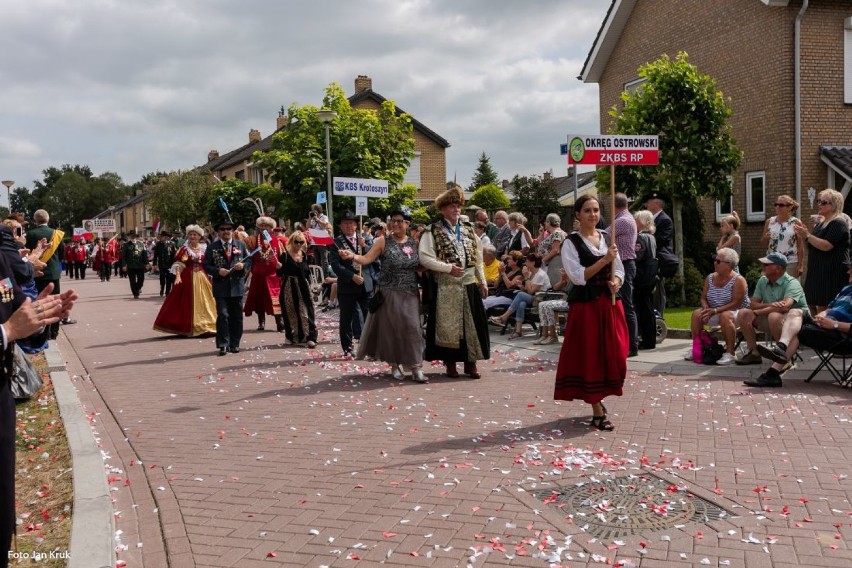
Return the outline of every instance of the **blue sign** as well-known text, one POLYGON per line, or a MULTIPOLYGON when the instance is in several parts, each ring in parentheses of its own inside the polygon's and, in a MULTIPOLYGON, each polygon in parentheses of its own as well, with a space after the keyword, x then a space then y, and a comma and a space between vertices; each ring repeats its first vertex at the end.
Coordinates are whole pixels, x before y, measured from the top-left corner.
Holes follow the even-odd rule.
POLYGON ((568 153, 568 145, 567 143, 565 144, 560 144, 560 155, 567 155, 568 153))
POLYGON ((327 201, 327 193, 324 191, 322 191, 317 193, 316 199, 316 203, 319 204, 325 204, 327 201))

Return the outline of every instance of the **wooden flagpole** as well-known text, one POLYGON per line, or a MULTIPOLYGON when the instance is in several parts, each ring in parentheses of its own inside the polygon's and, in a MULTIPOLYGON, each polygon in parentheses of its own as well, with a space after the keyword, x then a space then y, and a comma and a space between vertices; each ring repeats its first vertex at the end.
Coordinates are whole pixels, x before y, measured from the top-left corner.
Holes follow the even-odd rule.
MULTIPOLYGON (((615 164, 610 164, 610 195, 611 199, 610 203, 611 211, 611 221, 610 226, 611 244, 615 244, 616 233, 615 222, 615 164)), ((616 263, 614 258, 611 262, 611 280, 614 279, 616 263)), ((612 305, 616 305, 616 292, 612 290, 612 305)))

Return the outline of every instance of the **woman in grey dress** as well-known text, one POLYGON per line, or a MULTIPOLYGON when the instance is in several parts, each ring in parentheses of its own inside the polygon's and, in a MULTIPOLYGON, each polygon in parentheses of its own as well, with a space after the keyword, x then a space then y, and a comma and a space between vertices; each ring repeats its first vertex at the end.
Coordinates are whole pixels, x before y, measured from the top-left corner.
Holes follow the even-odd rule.
POLYGON ((416 273, 419 264, 418 245, 407 233, 411 217, 407 211, 395 210, 390 214, 389 234, 376 239, 368 252, 362 256, 347 250, 338 251, 343 260, 353 259, 359 265, 369 264, 378 259, 382 261, 375 294, 381 294, 382 301, 378 308, 368 315, 356 355, 356 359, 372 358, 390 363, 393 378, 399 380, 404 377, 403 367, 410 370, 414 381, 423 383, 427 381, 422 369, 424 342, 420 319, 420 301, 416 273))

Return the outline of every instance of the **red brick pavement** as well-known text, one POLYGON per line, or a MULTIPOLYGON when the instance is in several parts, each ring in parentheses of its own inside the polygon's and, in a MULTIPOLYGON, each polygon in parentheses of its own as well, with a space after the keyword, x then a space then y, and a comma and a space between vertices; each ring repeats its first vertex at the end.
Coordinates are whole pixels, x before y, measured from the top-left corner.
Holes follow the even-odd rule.
MULTIPOLYGON (((606 401, 617 430, 606 434, 589 429, 587 405, 552 401, 553 361, 526 357, 513 346, 498 343, 480 381, 443 379, 438 366, 428 370, 431 384, 397 383, 384 373, 383 364, 342 360, 336 344, 336 311, 321 315, 320 346, 314 351, 283 345, 283 334, 254 331, 254 318, 247 318, 242 354, 216 357, 212 338, 174 338, 150 330, 161 301, 149 279, 139 300, 132 300, 126 279, 103 283, 89 279, 74 283, 82 297, 61 346, 110 468, 117 518, 119 558, 130 566, 454 566, 585 566, 607 562, 630 566, 850 566, 852 530, 852 458, 852 391, 821 382, 785 381, 785 388, 761 392, 741 387, 741 379, 630 373, 623 397, 606 401), (529 491, 652 472, 673 483, 669 498, 677 502, 684 489, 717 501, 731 515, 708 524, 691 524, 619 539, 598 540, 583 531, 586 519, 535 499, 529 491)), ((669 344, 673 360, 685 344, 669 344)))

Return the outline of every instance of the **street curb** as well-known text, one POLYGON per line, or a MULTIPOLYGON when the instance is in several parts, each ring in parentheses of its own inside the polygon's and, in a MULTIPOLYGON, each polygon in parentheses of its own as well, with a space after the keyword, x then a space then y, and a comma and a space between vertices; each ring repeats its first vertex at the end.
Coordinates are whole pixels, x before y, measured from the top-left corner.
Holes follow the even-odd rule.
POLYGON ((52 341, 45 353, 50 370, 50 374, 72 457, 73 477, 73 506, 71 540, 69 548, 69 568, 112 568, 116 563, 113 545, 114 529, 114 515, 102 456, 89 423, 83 411, 74 386, 66 370, 62 354, 52 341))

